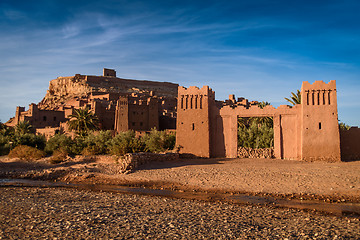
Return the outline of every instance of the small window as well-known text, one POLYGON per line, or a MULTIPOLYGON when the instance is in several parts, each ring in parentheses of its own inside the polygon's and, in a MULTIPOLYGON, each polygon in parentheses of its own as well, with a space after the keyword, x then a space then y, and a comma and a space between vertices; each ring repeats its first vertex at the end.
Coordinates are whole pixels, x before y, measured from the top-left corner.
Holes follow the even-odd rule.
POLYGON ((321 122, 319 122, 319 130, 321 130, 321 122))
POLYGON ((135 126, 135 122, 132 122, 132 126, 135 126))
POLYGON ((47 120, 46 116, 43 116, 43 121, 46 121, 47 120))
POLYGON ((56 121, 56 116, 55 117, 54 115, 53 120, 56 121))
POLYGON ((192 128, 193 132, 195 129, 195 125, 196 124, 192 123, 192 128))
POLYGON ((140 122, 140 126, 143 126, 143 122, 140 122))

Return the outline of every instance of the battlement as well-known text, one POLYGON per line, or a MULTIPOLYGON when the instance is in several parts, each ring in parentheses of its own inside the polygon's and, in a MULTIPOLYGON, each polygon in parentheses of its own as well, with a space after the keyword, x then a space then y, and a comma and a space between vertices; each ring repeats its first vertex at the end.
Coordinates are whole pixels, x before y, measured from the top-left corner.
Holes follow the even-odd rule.
POLYGON ((316 81, 312 84, 306 81, 302 83, 301 93, 302 105, 305 106, 316 106, 335 105, 337 104, 336 95, 336 80, 332 80, 328 83, 323 82, 325 81, 320 80, 316 81))
POLYGON ((330 80, 330 82, 328 83, 326 83, 322 80, 318 80, 313 83, 312 84, 307 81, 304 81, 302 84, 302 89, 307 90, 320 90, 318 89, 325 90, 336 90, 336 80, 330 80))
POLYGON ((201 88, 200 88, 196 86, 191 86, 187 88, 182 86, 179 86, 178 89, 178 93, 181 94, 185 95, 196 94, 201 94, 205 96, 215 96, 215 94, 213 90, 208 86, 204 86, 201 88))
POLYGON ((202 109, 207 107, 208 105, 208 100, 212 100, 215 101, 215 94, 209 86, 203 86, 200 90, 198 87, 194 86, 187 88, 180 86, 178 88, 178 108, 181 109, 202 109))

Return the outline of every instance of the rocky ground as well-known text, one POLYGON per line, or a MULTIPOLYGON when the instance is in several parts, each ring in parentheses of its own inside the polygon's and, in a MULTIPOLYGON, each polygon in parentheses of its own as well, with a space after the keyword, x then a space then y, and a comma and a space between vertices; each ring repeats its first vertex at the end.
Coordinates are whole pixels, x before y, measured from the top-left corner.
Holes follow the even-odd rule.
POLYGON ((9 159, 5 157, 0 158, 0 178, 25 178, 69 182, 115 184, 131 186, 143 186, 155 188, 163 188, 187 190, 226 192, 281 195, 294 198, 316 198, 331 201, 343 201, 360 202, 360 161, 331 163, 321 162, 308 162, 272 159, 182 159, 170 162, 156 162, 141 166, 139 170, 129 174, 119 174, 119 165, 115 156, 83 157, 79 156, 74 158, 69 158, 66 162, 58 164, 49 164, 47 158, 36 162, 22 162, 15 159, 9 159))
POLYGON ((255 206, 173 199, 149 196, 118 194, 103 192, 82 191, 71 189, 56 188, 18 187, 0 187, 0 239, 248 239, 360 239, 360 224, 358 218, 329 216, 318 213, 289 209, 279 209, 255 206))

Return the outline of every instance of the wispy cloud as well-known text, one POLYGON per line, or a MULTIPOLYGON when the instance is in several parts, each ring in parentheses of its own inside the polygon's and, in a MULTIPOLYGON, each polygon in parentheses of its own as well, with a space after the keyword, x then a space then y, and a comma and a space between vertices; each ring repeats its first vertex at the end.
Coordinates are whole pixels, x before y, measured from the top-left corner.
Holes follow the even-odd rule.
MULTIPOLYGON (((131 1, 112 2, 101 4, 90 2, 84 6, 76 2, 57 15, 57 2, 51 5, 52 12, 36 4, 32 7, 34 12, 25 12, 25 8, 3 7, 1 18, 8 22, 0 24, 0 53, 2 57, 0 64, 1 83, 0 102, 7 103, 15 110, 15 102, 9 101, 10 97, 20 100, 16 104, 26 105, 35 98, 41 100, 50 80, 60 75, 87 74, 101 74, 101 67, 117 68, 118 75, 129 78, 177 82, 181 85, 210 85, 216 92, 218 99, 224 99, 231 93, 251 99, 269 101, 277 105, 285 103, 283 97, 301 87, 301 81, 306 81, 338 79, 339 89, 351 85, 360 88, 352 83, 358 82, 360 65, 359 60, 350 53, 359 53, 359 46, 352 44, 360 40, 359 34, 349 28, 330 27, 335 22, 324 12, 320 17, 311 12, 306 16, 306 6, 298 5, 292 8, 283 3, 284 10, 277 9, 278 4, 268 4, 264 1, 261 5, 253 3, 234 2, 206 4, 200 2, 188 3, 182 2, 177 5, 131 1)), ((350 106, 356 97, 351 94, 346 96, 339 90, 339 106, 350 106)), ((4 121, 13 114, 2 109, 9 109, 1 106, 0 119, 4 121)), ((344 121, 360 122, 349 115, 347 111, 342 111, 344 121)), ((337 21, 353 20, 355 15, 343 16, 337 14, 337 21)), ((314 9, 320 11, 333 11, 333 6, 326 9, 315 3, 314 9)))

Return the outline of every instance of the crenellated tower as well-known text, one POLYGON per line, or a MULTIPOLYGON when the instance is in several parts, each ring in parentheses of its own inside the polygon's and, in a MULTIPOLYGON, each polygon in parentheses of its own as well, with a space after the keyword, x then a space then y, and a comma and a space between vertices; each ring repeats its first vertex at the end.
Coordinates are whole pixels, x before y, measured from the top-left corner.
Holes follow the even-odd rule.
POLYGON ((321 81, 316 81, 312 84, 306 81, 302 83, 301 96, 301 155, 301 159, 309 161, 322 159, 328 161, 340 161, 340 142, 338 122, 337 102, 336 85, 336 80, 332 80, 328 83, 321 81))
POLYGON ((179 86, 178 89, 177 124, 176 144, 180 147, 180 153, 190 153, 202 157, 210 157, 211 153, 210 144, 210 107, 215 101, 215 94, 209 86, 204 86, 200 89, 197 87, 193 87, 186 88, 179 86))

